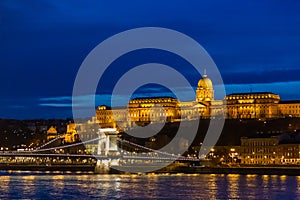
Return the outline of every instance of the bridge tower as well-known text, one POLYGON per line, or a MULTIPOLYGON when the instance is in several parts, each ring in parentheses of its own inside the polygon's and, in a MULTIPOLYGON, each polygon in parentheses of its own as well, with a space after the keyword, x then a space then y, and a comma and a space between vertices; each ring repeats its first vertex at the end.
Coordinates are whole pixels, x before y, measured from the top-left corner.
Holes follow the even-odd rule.
POLYGON ((113 156, 118 154, 117 137, 117 136, 119 132, 114 128, 101 128, 103 129, 99 129, 98 134, 99 139, 98 146, 98 150, 97 154, 100 155, 109 156, 113 156))
POLYGON ((119 164, 119 160, 118 156, 119 154, 117 142, 117 136, 119 132, 114 128, 103 128, 98 130, 98 138, 99 136, 97 155, 100 156, 104 156, 104 158, 100 159, 97 160, 97 163, 95 168, 95 172, 98 173, 105 173, 103 174, 109 173, 110 169, 110 166, 118 166, 119 164))

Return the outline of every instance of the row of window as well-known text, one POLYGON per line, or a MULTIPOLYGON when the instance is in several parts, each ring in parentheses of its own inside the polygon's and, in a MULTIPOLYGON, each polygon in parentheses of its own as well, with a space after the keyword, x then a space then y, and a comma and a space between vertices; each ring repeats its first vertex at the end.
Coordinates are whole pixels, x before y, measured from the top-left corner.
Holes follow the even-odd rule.
POLYGON ((272 148, 268 149, 270 148, 266 148, 260 149, 261 148, 252 149, 246 148, 245 150, 244 148, 244 153, 252 154, 259 153, 257 154, 264 153, 269 153, 276 154, 275 150, 272 148))
POLYGON ((148 100, 131 100, 130 103, 155 103, 168 102, 172 102, 177 103, 177 100, 175 99, 171 99, 173 100, 169 99, 156 99, 158 100, 154 99, 150 99, 148 100))
POLYGON ((245 96, 247 95, 237 96, 227 96, 226 99, 231 99, 229 100, 234 99, 251 99, 255 98, 253 99, 269 98, 276 99, 280 99, 279 96, 275 95, 268 94, 270 95, 249 95, 245 96))
POLYGON ((251 156, 243 156, 244 159, 272 159, 273 158, 274 160, 275 156, 271 155, 253 155, 251 156))
POLYGON ((243 142, 242 145, 245 146, 272 146, 277 145, 277 142, 273 141, 251 141, 247 142, 243 142))

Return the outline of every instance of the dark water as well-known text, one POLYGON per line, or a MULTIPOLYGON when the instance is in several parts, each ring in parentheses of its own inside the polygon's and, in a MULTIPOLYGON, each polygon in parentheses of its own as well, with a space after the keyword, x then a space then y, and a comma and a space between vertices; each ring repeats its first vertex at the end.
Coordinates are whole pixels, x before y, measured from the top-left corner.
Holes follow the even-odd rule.
POLYGON ((42 173, 25 172, 1 172, 0 193, 0 199, 83 199, 178 199, 300 199, 300 176, 287 176, 267 175, 263 176, 259 175, 185 175, 181 174, 173 175, 105 175, 83 174, 42 173))

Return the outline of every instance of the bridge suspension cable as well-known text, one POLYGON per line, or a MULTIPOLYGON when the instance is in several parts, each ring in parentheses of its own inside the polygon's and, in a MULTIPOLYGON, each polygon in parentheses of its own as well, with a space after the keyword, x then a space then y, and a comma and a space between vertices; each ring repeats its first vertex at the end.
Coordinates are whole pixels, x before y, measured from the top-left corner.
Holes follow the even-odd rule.
POLYGON ((120 139, 121 138, 116 139, 119 140, 119 141, 127 143, 138 147, 149 151, 161 154, 171 157, 175 158, 173 159, 184 160, 196 161, 199 159, 195 158, 191 158, 180 155, 177 155, 166 152, 161 151, 153 149, 146 147, 143 146, 129 141, 120 139))
POLYGON ((61 146, 48 148, 44 149, 37 149, 30 152, 40 152, 54 150, 67 148, 77 146, 84 144, 90 143, 95 141, 104 139, 106 138, 96 138, 82 142, 68 145, 61 146))
POLYGON ((51 140, 37 148, 36 150, 38 150, 56 141, 57 141, 57 140, 62 138, 62 136, 60 136, 58 137, 53 140, 51 140))
POLYGON ((129 141, 120 139, 119 138, 116 140, 120 140, 119 141, 127 143, 138 147, 146 150, 162 154, 167 155, 169 156, 178 158, 178 155, 173 154, 166 152, 164 152, 157 150, 146 147, 143 146, 129 141))
MULTIPOLYGON (((161 151, 149 148, 129 141, 118 138, 116 140, 122 143, 126 143, 130 145, 135 146, 148 151, 153 152, 167 156, 168 156, 168 158, 183 160, 198 160, 194 158, 189 158, 181 155, 177 155, 166 152, 161 151)), ((93 142, 98 141, 105 139, 106 138, 97 138, 99 137, 89 140, 78 143, 61 146, 54 147, 43 149, 41 149, 42 147, 47 145, 51 143, 51 141, 45 144, 37 149, 29 152, 35 152, 33 153, 48 151, 52 150, 63 149, 81 145, 93 142)), ((59 139, 60 138, 56 138, 55 140, 59 139)), ((55 141, 53 140, 52 140, 53 143, 55 141)))

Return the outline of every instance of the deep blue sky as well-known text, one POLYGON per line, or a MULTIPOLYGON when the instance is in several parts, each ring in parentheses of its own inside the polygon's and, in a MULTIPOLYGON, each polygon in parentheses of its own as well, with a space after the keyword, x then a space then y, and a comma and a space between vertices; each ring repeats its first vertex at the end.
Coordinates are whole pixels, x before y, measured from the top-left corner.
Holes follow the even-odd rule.
MULTIPOLYGON (((0 118, 58 118, 71 117, 70 98, 76 73, 84 59, 93 48, 108 37, 125 30, 140 27, 150 26, 170 28, 188 35, 200 43, 208 52, 214 60, 222 75, 225 83, 227 93, 240 92, 247 92, 251 86, 254 91, 268 91, 280 94, 282 99, 300 99, 300 1, 278 1, 274 0, 266 1, 259 0, 255 1, 178 1, 174 0, 170 1, 153 0, 149 1, 116 1, 34 0, 0 0, 0 7, 0 118)), ((148 61, 161 61, 171 65, 182 65, 183 72, 185 68, 184 62, 165 58, 165 53, 151 52, 147 55, 137 51, 137 55, 121 59, 117 62, 118 72, 126 71, 126 66, 138 57, 136 63, 142 63, 148 61), (167 62, 173 60, 173 64, 167 62)), ((195 87, 200 76, 192 71, 185 71, 195 87)), ((99 104, 105 104, 108 98, 107 91, 99 91, 99 104)), ((144 92, 156 91, 151 87, 145 87, 144 92)), ((109 85, 109 80, 103 80, 109 85)))

